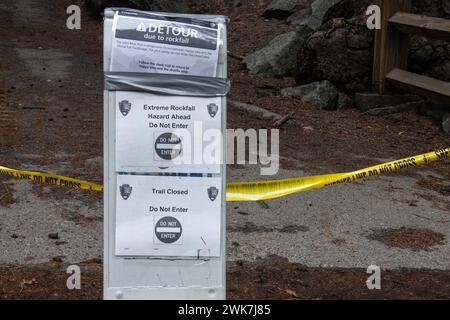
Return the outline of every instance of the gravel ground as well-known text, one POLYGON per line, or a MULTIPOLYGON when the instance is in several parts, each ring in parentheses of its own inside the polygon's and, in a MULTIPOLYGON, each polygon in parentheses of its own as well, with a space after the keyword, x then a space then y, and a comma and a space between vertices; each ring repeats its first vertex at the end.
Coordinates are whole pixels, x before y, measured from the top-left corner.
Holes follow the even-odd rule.
MULTIPOLYGON (((415 298, 448 298, 450 259, 450 202, 448 194, 450 172, 448 160, 386 177, 377 177, 349 185, 342 185, 290 196, 279 200, 255 203, 230 203, 227 208, 228 224, 229 296, 235 298, 415 298), (385 270, 390 289, 376 295, 365 292, 366 267, 375 263, 385 270), (317 282, 314 293, 306 288, 317 282)), ((57 173, 100 183, 102 168, 102 107, 101 26, 99 20, 85 13, 82 1, 59 1, 55 4, 40 0, 19 1, 5 0, 0 5, 0 56, 0 144, 1 166, 57 173), (65 27, 65 8, 72 3, 81 5, 83 12, 82 31, 68 31, 65 27), (31 26, 26 33, 21 32, 25 23, 31 26)), ((99 298, 101 294, 102 199, 100 193, 45 186, 0 176, 0 197, 0 298, 99 298), (82 263, 88 284, 81 294, 65 292, 65 265, 82 263)), ((231 99, 264 107, 281 114, 296 110, 296 118, 304 128, 281 128, 281 167, 278 177, 291 177, 321 173, 341 172, 432 150, 448 145, 448 138, 432 120, 412 112, 380 118, 365 116, 353 109, 336 112, 320 111, 303 106, 298 100, 279 97, 279 89, 294 84, 293 79, 262 79, 248 75, 239 62, 230 58, 230 74, 233 84, 231 99)), ((268 1, 246 1, 239 9, 224 1, 201 1, 204 10, 225 13, 231 17, 230 42, 233 53, 243 56, 260 47, 274 36, 291 28, 283 23, 261 19, 259 14, 268 1), (246 41, 241 41, 250 30, 254 36, 246 41)), ((230 108, 228 128, 270 128, 274 125, 230 108)), ((228 181, 259 180, 258 167, 230 166, 228 181)))

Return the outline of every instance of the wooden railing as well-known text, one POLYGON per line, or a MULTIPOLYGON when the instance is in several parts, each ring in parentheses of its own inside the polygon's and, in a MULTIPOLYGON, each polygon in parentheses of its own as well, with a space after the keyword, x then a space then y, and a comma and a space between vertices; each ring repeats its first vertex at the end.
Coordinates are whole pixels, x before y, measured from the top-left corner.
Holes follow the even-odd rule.
POLYGON ((450 41, 450 20, 443 19, 419 15, 411 14, 411 0, 378 0, 378 4, 381 9, 381 29, 376 31, 374 56, 373 89, 379 93, 385 93, 389 92, 392 86, 408 92, 450 103, 450 82, 441 81, 433 78, 406 71, 407 67, 409 36, 411 34, 442 40, 450 41))

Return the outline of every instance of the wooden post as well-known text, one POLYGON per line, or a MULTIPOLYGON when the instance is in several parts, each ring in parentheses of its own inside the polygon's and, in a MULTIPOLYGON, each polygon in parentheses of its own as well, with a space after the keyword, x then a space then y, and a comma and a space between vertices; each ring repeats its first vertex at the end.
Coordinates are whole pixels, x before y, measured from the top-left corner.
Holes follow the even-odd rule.
POLYGON ((381 30, 377 30, 375 35, 374 56, 373 81, 373 90, 381 94, 386 93, 389 89, 387 86, 385 76, 395 68, 406 69, 407 65, 409 36, 400 32, 389 23, 389 19, 398 11, 406 12, 410 12, 412 7, 411 0, 377 0, 377 4, 381 9, 381 30))

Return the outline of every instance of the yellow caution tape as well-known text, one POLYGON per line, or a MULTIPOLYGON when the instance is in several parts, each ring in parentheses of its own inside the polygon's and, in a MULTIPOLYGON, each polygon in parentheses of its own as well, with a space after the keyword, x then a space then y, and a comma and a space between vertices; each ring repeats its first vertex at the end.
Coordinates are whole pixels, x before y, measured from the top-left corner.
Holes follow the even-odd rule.
POLYGON ((26 179, 42 183, 60 186, 82 189, 98 191, 103 191, 103 186, 88 182, 80 180, 57 175, 37 172, 16 170, 1 166, 0 167, 0 174, 4 174, 12 176, 17 178, 26 179))
MULTIPOLYGON (((395 172, 399 170, 414 167, 436 161, 450 158, 450 147, 444 149, 399 160, 394 161, 347 173, 340 173, 278 180, 255 182, 247 182, 227 183, 226 200, 230 202, 237 201, 243 202, 252 201, 267 200, 277 198, 296 193, 343 183, 351 182, 373 176, 395 172)), ((15 177, 48 184, 90 190, 99 191, 103 191, 103 186, 80 180, 52 174, 17 170, 0 166, 0 174, 6 174, 15 177)))
POLYGON ((378 165, 352 172, 297 178, 260 182, 228 183, 227 188, 226 197, 227 201, 250 201, 267 200, 277 198, 296 193, 342 183, 352 182, 361 179, 373 176, 394 172, 403 169, 417 166, 444 159, 450 157, 450 148, 440 150, 378 165))

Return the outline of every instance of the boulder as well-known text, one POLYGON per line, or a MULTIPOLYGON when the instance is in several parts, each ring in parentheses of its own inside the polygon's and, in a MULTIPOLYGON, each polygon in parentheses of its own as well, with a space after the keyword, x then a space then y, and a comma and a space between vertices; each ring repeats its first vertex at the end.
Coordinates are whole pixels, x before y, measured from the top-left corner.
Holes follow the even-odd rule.
POLYGON ((373 109, 377 109, 397 106, 402 105, 406 109, 405 104, 413 102, 421 101, 423 99, 415 95, 403 94, 394 95, 373 93, 355 93, 355 104, 360 110, 364 112, 373 109))
POLYGON ((449 113, 445 115, 444 116, 442 123, 442 127, 443 129, 446 133, 450 133, 450 113, 449 113))
POLYGON ((440 80, 450 82, 450 60, 448 61, 442 62, 441 64, 434 66, 430 72, 430 74, 431 76, 440 80))
POLYGON ((304 8, 304 0, 273 0, 269 5, 264 11, 262 15, 263 17, 268 18, 280 19, 284 19, 290 16, 295 12, 299 10, 304 8))
MULTIPOLYGON (((423 64, 429 63, 432 59, 434 50, 432 46, 428 44, 419 45, 420 41, 416 41, 418 42, 414 44, 412 49, 410 49, 410 55, 409 57, 414 63, 423 64)), ((425 42, 424 40, 422 43, 425 42)))
POLYGON ((353 17, 360 15, 364 15, 368 7, 375 2, 372 0, 341 0, 327 10, 323 18, 322 23, 323 24, 335 18, 341 18, 350 19, 353 17))
MULTIPOLYGON (((308 13, 306 9, 298 11, 291 15, 287 20, 293 23, 306 25, 314 30, 306 44, 299 49, 298 54, 297 70, 295 75, 298 85, 327 79, 347 92, 358 92, 371 90, 372 84, 372 78, 374 31, 367 28, 366 23, 367 18, 365 14, 367 7, 374 2, 370 0, 314 0, 311 5, 311 17, 308 18, 308 13)), ((408 69, 413 72, 430 76, 445 81, 450 81, 450 43, 412 35, 411 39, 408 69)), ((450 18, 450 2, 435 0, 413 0, 413 13, 424 14, 446 18, 450 18)))
POLYGON ((413 8, 413 12, 418 14, 422 14, 435 17, 439 17, 447 19, 450 19, 450 1, 434 0, 412 0, 413 8))
POLYGON ((340 19, 334 19, 328 22, 323 28, 324 30, 317 31, 312 34, 304 46, 302 46, 298 52, 298 68, 295 76, 298 83, 302 84, 326 79, 350 92, 367 91, 371 89, 372 79, 373 53, 373 33, 366 26, 364 19, 354 18, 350 20, 340 19))
POLYGON ((341 92, 338 95, 337 108, 338 110, 347 109, 353 107, 354 107, 354 100, 346 94, 341 92))
POLYGON ((291 15, 287 18, 287 22, 297 25, 306 25, 310 17, 312 12, 311 7, 307 7, 307 8, 297 11, 291 15))
POLYGON ((106 7, 127 7, 137 9, 156 11, 175 12, 189 12, 189 5, 182 1, 160 0, 85 0, 88 7, 95 13, 101 15, 106 7))
POLYGON ((444 41, 435 40, 421 37, 413 36, 411 39, 409 47, 409 60, 410 70, 417 73, 426 75, 445 81, 450 81, 450 44, 444 41))
POLYGON ((449 114, 450 106, 447 104, 435 101, 428 99, 420 109, 420 113, 427 116, 434 118, 435 120, 442 121, 444 117, 448 112, 449 114))
POLYGON ((281 91, 281 95, 285 97, 301 97, 302 102, 322 110, 334 110, 337 108, 339 97, 339 93, 336 87, 329 81, 325 80, 326 81, 322 81, 296 87, 286 88, 281 91))
POLYGON ((299 29, 277 36, 265 47, 247 56, 243 60, 243 62, 251 74, 267 77, 276 77, 293 76, 297 68, 297 60, 295 54, 307 39, 311 31, 305 27, 300 27, 299 29))
POLYGON ((323 23, 328 10, 335 5, 342 1, 343 0, 315 0, 311 5, 312 14, 308 21, 307 26, 312 29, 315 30, 319 28, 323 23))
POLYGON ((383 107, 370 109, 369 110, 364 113, 366 114, 376 116, 383 116, 396 113, 405 112, 421 106, 423 105, 423 100, 419 101, 407 102, 406 103, 400 104, 399 105, 383 107))

